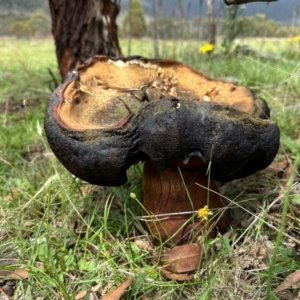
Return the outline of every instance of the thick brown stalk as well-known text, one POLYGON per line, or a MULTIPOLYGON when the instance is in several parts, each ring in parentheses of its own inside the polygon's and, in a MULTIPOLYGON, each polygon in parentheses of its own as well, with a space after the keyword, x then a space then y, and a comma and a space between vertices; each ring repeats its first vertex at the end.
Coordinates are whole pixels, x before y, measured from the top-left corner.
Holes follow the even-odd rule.
MULTIPOLYGON (((166 169, 162 170, 158 168, 149 161, 144 163, 144 176, 143 183, 144 193, 143 204, 147 213, 151 215, 186 212, 195 211, 208 205, 209 209, 222 209, 224 205, 221 200, 220 196, 212 191, 218 191, 213 179, 210 184, 210 191, 198 185, 208 187, 208 178, 205 174, 206 169, 200 169, 188 167, 179 167, 175 164, 169 165, 166 169)), ((156 240, 164 242, 168 241, 175 244, 183 244, 194 241, 197 237, 203 233, 207 234, 210 230, 210 225, 204 220, 193 218, 194 214, 183 214, 173 215, 169 217, 157 217, 158 221, 148 221, 147 224, 149 230, 156 240)), ((216 234, 216 228, 221 232, 226 230, 226 222, 225 217, 221 217, 216 226, 210 233, 210 237, 216 234)))

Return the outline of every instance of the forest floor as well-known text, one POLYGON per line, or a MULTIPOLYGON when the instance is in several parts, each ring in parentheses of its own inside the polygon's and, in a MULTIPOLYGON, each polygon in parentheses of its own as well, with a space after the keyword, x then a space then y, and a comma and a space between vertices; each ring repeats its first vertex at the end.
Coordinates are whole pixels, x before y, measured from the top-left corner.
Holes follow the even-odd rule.
MULTIPOLYGON (((188 280, 170 280, 153 258, 153 253, 160 254, 166 249, 164 245, 154 247, 149 236, 143 230, 138 218, 141 213, 138 201, 129 197, 133 192, 138 200, 142 198, 141 170, 143 165, 138 164, 129 171, 129 180, 123 187, 109 188, 92 186, 70 175, 61 165, 52 153, 47 143, 43 127, 43 122, 47 101, 55 87, 55 81, 60 82, 53 40, 18 40, 0 37, 0 121, 1 127, 0 150, 0 299, 98 299, 112 291, 116 293, 110 299, 120 299, 116 291, 118 286, 123 299, 279 299, 300 299, 300 187, 299 182, 300 142, 300 43, 292 44, 285 39, 245 39, 239 41, 240 45, 226 51, 219 46, 211 53, 199 53, 202 43, 194 41, 160 41, 161 57, 182 61, 210 77, 229 81, 249 87, 266 100, 271 109, 271 118, 281 129, 281 143, 279 152, 273 164, 266 169, 246 178, 226 183, 219 183, 220 192, 227 203, 233 222, 226 234, 204 242, 205 249, 200 268, 188 274, 188 280)), ((152 40, 132 41, 131 55, 153 56, 152 40)), ((127 40, 120 41, 126 56, 127 40)))

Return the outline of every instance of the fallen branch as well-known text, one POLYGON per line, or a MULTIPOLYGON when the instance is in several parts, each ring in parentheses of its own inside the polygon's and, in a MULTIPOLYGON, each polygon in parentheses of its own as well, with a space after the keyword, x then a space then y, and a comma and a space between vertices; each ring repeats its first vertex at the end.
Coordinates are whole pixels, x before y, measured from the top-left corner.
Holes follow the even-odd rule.
POLYGON ((278 0, 224 0, 225 4, 228 5, 237 5, 249 3, 254 2, 274 2, 278 0))

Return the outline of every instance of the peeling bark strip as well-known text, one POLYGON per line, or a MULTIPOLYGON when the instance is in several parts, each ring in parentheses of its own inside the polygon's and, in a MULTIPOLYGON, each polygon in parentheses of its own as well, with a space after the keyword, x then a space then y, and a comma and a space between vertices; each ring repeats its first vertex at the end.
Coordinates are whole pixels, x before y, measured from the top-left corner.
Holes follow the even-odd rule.
POLYGON ((55 40, 56 48, 56 54, 62 79, 65 78, 68 72, 84 62, 90 57, 96 54, 103 54, 116 57, 121 55, 121 51, 119 45, 117 35, 117 26, 115 21, 120 9, 118 0, 49 0, 49 4, 52 20, 52 32, 55 40))
POLYGON ((249 3, 254 2, 274 2, 278 0, 224 0, 225 4, 228 5, 237 5, 249 3))

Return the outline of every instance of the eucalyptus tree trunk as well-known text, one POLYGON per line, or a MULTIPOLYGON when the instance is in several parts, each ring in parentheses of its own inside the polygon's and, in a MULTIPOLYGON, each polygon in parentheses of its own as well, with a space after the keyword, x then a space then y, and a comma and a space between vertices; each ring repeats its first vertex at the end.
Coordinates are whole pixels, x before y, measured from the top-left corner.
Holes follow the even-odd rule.
POLYGON ((209 43, 211 44, 215 44, 216 42, 216 26, 214 10, 214 1, 212 0, 207 0, 208 13, 209 19, 209 27, 210 25, 209 32, 209 43))
POLYGON ((70 70, 85 62, 90 57, 97 54, 113 56, 120 56, 121 52, 118 41, 117 32, 116 18, 119 12, 119 0, 49 0, 49 4, 52 20, 52 32, 55 40, 56 50, 56 54, 62 79, 64 79, 70 70))

